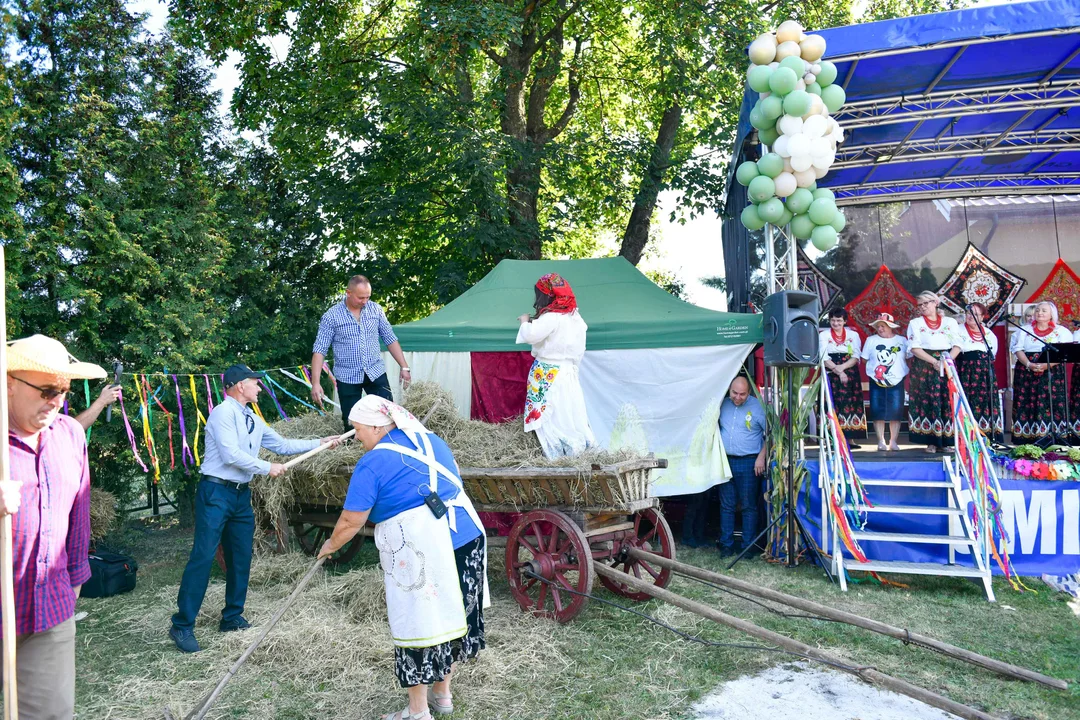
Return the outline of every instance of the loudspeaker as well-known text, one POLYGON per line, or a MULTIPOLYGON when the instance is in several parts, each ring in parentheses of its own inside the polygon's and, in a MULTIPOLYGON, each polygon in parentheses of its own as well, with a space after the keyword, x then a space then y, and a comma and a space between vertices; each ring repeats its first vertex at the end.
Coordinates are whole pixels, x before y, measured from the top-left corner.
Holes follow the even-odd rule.
POLYGON ((782 367, 809 366, 817 364, 819 357, 819 331, 817 325, 820 312, 820 303, 817 294, 803 291, 781 291, 766 297, 764 307, 764 362, 767 366, 782 367))

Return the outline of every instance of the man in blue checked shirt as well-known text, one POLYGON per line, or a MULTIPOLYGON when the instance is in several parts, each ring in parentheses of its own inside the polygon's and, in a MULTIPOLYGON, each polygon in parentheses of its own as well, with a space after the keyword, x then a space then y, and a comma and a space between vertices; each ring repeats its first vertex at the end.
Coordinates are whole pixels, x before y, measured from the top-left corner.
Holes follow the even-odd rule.
POLYGON ((365 276, 357 275, 349 279, 345 298, 325 312, 321 319, 313 348, 311 382, 311 397, 321 408, 324 392, 320 384, 321 373, 328 350, 332 347, 334 357, 333 374, 336 379, 342 419, 345 430, 352 429, 347 417, 352 407, 364 394, 374 394, 393 402, 393 397, 380 349, 380 339, 401 368, 400 381, 404 390, 413 379, 400 345, 381 307, 370 300, 372 291, 371 284, 365 276))
POLYGON ((248 405, 256 401, 261 389, 258 381, 264 374, 251 371, 246 365, 238 364, 227 369, 222 377, 227 397, 213 409, 207 420, 205 450, 200 467, 201 477, 195 500, 195 532, 192 550, 183 574, 178 596, 178 611, 173 617, 169 635, 182 652, 196 652, 201 650, 192 630, 206 591, 217 548, 221 544, 226 564, 226 604, 218 627, 222 632, 246 629, 251 626, 243 615, 252 557, 255 520, 250 501, 250 482, 255 473, 277 478, 285 472, 284 465, 260 459, 258 455, 261 447, 283 455, 300 454, 325 444, 338 445, 337 436, 308 440, 286 440, 270 428, 248 405))
POLYGON ((722 556, 740 552, 752 543, 758 532, 758 500, 762 493, 761 480, 766 468, 766 411, 757 398, 751 395, 749 382, 744 376, 738 376, 732 382, 728 395, 721 405, 719 423, 721 436, 733 477, 719 487, 721 511, 720 536, 717 546, 722 556), (734 548, 735 513, 737 504, 742 506, 742 548, 734 548))

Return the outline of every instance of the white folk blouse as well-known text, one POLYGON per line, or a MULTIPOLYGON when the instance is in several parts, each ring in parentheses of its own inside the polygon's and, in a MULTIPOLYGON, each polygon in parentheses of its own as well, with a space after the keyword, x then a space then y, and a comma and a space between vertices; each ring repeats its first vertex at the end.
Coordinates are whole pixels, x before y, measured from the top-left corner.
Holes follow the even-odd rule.
POLYGON ((920 316, 911 320, 907 328, 907 336, 909 343, 909 351, 920 348, 929 351, 949 351, 952 347, 961 345, 961 332, 957 323, 954 319, 947 317, 941 318, 940 324, 936 330, 928 327, 925 317, 920 316))

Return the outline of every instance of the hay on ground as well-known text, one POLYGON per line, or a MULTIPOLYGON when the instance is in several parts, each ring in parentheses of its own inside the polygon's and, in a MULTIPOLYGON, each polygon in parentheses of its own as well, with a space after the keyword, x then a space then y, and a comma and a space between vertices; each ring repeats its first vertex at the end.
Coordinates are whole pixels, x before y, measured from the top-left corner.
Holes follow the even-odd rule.
POLYGON ((90 517, 91 539, 96 542, 106 536, 115 526, 117 518, 117 500, 116 496, 105 490, 95 487, 90 488, 90 517))
MULTIPOLYGON (((561 467, 578 469, 578 477, 568 482, 569 497, 557 487, 551 487, 559 505, 595 504, 604 495, 598 483, 607 481, 592 478, 592 465, 609 465, 641 457, 632 450, 610 451, 596 448, 573 457, 546 459, 534 432, 524 433, 522 417, 503 423, 490 423, 462 418, 450 393, 434 382, 415 382, 405 393, 403 405, 418 418, 425 419, 425 426, 448 443, 460 467, 491 468, 561 467)), ((253 501, 264 517, 275 525, 298 503, 339 508, 347 492, 349 475, 364 452, 361 444, 353 439, 339 447, 321 452, 290 470, 281 478, 256 477, 252 485, 253 501)), ((310 413, 271 425, 282 437, 310 439, 339 434, 338 415, 310 413)), ((518 506, 545 505, 551 503, 547 492, 531 482, 518 480, 512 488, 503 483, 502 503, 518 506)), ((496 502, 480 486, 469 484, 470 495, 477 503, 496 502)), ((260 456, 272 462, 285 462, 290 458, 263 451, 260 456)), ((615 485, 612 489, 616 503, 631 498, 615 485)))

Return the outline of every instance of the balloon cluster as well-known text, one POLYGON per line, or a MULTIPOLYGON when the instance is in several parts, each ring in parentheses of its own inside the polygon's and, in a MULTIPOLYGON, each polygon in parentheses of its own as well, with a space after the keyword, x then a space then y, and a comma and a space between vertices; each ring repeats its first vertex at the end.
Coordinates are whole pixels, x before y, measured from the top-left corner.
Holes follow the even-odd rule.
POLYGON ((837 69, 833 63, 822 60, 826 47, 825 39, 818 35, 807 35, 799 23, 788 19, 774 32, 761 35, 749 47, 750 67, 747 74, 748 85, 760 95, 750 114, 750 122, 758 131, 759 140, 770 149, 758 162, 746 161, 737 168, 736 180, 747 188, 751 204, 741 213, 741 222, 750 230, 760 229, 767 223, 779 226, 789 225, 796 238, 810 240, 821 252, 836 246, 838 232, 844 228, 847 219, 836 207, 834 194, 826 188, 817 188, 816 181, 827 173, 835 159, 836 147, 844 138, 843 130, 831 115, 847 100, 843 88, 835 84, 837 69))

